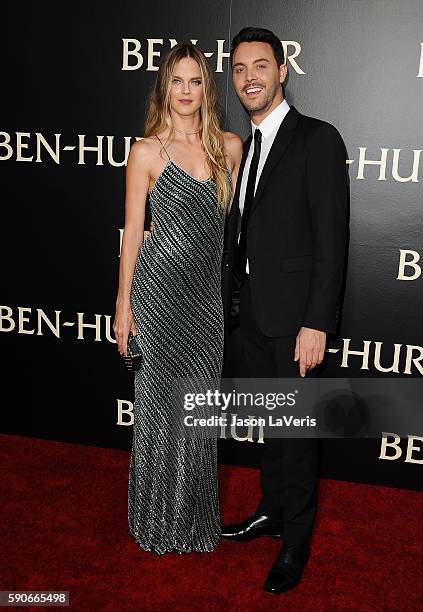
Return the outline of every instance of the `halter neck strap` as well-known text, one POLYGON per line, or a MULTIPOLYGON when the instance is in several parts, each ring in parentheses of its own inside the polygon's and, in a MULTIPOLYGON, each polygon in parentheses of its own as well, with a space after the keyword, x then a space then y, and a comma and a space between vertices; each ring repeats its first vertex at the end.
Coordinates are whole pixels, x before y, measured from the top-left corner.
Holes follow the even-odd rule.
POLYGON ((160 138, 156 135, 156 137, 159 141, 162 147, 166 153, 166 156, 167 154, 169 160, 171 161, 171 159, 167 151, 160 138))

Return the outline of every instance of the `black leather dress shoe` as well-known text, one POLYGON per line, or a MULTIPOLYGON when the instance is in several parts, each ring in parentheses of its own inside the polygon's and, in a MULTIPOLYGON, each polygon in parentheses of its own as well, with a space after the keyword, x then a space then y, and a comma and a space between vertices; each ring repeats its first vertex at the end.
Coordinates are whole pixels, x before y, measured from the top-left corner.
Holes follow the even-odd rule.
POLYGON ((280 552, 275 562, 271 568, 264 585, 264 591, 270 593, 282 593, 294 587, 300 582, 306 560, 308 553, 306 549, 293 546, 284 546, 280 552))
POLYGON ((222 526, 221 531, 221 537, 235 541, 249 541, 259 537, 263 537, 267 536, 279 539, 283 537, 282 532, 283 525, 282 521, 276 521, 266 516, 258 514, 253 514, 240 524, 237 524, 222 526))

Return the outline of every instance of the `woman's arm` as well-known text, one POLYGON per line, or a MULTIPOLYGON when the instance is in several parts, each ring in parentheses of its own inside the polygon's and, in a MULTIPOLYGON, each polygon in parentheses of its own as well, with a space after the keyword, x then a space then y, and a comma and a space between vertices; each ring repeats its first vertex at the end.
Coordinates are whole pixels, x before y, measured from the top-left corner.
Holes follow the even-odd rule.
POLYGON ((137 333, 133 319, 130 304, 130 296, 136 260, 144 235, 144 225, 146 201, 150 179, 150 173, 148 160, 149 144, 142 140, 133 143, 128 157, 126 171, 125 206, 125 221, 121 249, 119 271, 119 280, 116 304, 116 314, 113 328, 118 345, 119 353, 126 353, 129 331, 135 334, 137 333))
POLYGON ((229 213, 235 191, 236 183, 243 152, 243 143, 241 138, 237 135, 231 132, 224 132, 224 143, 225 155, 228 161, 228 165, 231 169, 233 190, 231 202, 228 207, 228 213, 229 213))

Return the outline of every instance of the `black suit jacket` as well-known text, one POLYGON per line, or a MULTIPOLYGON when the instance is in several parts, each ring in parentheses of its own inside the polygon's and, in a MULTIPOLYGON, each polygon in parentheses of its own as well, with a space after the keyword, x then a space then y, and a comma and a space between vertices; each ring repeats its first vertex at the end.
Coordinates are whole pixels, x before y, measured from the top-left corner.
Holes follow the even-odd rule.
MULTIPOLYGON (((247 230, 247 245, 252 305, 259 328, 266 336, 273 337, 297 334, 301 325, 335 334, 343 278, 348 228, 348 173, 346 163, 347 155, 344 143, 338 131, 329 123, 303 115, 291 106, 278 131, 259 180, 247 230)), ((226 331, 237 315, 239 281, 233 273, 240 225, 239 194, 242 175, 252 136, 244 142, 244 151, 231 210, 227 216, 222 276, 226 331)))

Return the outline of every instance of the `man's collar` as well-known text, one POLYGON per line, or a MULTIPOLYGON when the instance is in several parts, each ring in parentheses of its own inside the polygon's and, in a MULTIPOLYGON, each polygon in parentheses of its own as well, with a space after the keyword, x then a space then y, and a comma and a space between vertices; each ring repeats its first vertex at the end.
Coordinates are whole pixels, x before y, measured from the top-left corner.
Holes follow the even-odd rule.
POLYGON ((258 125, 257 125, 251 121, 252 134, 254 137, 254 130, 258 128, 261 132, 264 139, 270 135, 274 130, 278 128, 288 112, 290 108, 288 104, 285 99, 258 125))

